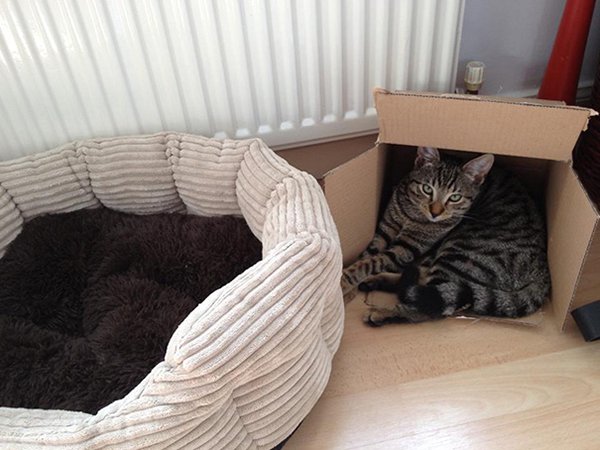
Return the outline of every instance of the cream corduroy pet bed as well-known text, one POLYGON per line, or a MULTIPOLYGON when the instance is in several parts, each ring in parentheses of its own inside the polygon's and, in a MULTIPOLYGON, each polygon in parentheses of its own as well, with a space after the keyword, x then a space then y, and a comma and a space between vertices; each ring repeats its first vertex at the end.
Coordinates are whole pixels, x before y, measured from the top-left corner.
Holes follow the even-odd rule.
POLYGON ((132 392, 93 415, 71 411, 0 408, 0 448, 35 448, 46 446, 61 448, 272 448, 295 429, 317 401, 329 378, 332 358, 339 344, 343 326, 343 306, 340 282, 342 262, 337 232, 320 188, 312 177, 291 167, 258 140, 218 141, 186 134, 164 133, 148 136, 79 141, 40 154, 0 164, 0 257, 27 220, 42 214, 103 206, 130 213, 178 212, 209 216, 233 214, 243 215, 254 234, 263 242, 263 260, 212 294, 183 321, 170 340, 165 358, 132 392))

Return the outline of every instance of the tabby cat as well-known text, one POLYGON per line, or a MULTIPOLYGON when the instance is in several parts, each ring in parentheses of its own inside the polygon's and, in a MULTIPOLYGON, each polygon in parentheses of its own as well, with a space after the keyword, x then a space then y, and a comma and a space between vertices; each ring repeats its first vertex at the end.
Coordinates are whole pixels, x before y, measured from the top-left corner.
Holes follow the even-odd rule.
POLYGON ((402 318, 414 322, 445 317, 461 310, 468 310, 481 315, 517 317, 532 313, 540 307, 549 293, 550 281, 545 248, 545 226, 541 215, 532 199, 514 176, 498 168, 491 170, 494 160, 493 155, 485 154, 463 164, 449 157, 442 159, 437 149, 429 147, 419 147, 412 171, 396 187, 372 241, 357 262, 344 269, 342 287, 345 295, 351 295, 356 288, 362 291, 377 290, 396 293, 397 299, 370 305, 364 321, 372 325, 382 325, 387 319, 402 318))

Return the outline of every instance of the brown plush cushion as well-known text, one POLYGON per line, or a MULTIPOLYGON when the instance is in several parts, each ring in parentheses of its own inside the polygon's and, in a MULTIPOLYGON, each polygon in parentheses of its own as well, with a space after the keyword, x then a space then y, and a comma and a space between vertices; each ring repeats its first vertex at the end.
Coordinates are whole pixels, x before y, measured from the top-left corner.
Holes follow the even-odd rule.
POLYGON ((40 217, 28 222, 0 262, 0 406, 78 410, 93 413, 128 393, 163 359, 167 343, 178 324, 209 294, 261 259, 261 244, 252 234, 243 219, 230 217, 211 218, 173 214, 133 216, 101 208, 40 217))

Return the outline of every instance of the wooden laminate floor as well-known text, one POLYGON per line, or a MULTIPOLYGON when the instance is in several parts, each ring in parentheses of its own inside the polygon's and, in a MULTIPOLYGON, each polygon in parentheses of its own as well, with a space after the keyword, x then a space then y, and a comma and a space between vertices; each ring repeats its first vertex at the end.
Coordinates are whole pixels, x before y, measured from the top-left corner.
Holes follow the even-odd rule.
POLYGON ((372 329, 361 322, 364 305, 360 297, 346 306, 345 334, 335 359, 329 384, 319 402, 285 446, 283 450, 335 449, 600 449, 600 342, 586 344, 572 323, 565 333, 560 333, 548 307, 540 327, 528 327, 480 321, 454 319, 418 324, 394 324, 372 329))

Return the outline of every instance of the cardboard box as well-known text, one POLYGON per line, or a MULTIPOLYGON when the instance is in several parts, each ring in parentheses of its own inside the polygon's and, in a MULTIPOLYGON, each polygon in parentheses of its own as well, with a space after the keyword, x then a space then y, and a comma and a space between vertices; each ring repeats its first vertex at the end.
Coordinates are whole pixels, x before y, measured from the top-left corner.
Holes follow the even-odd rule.
POLYGON ((572 151, 581 132, 586 128, 590 116, 597 113, 589 109, 530 99, 517 99, 375 90, 375 100, 380 128, 377 144, 373 144, 374 136, 370 136, 278 152, 291 163, 314 175, 322 186, 339 230, 345 264, 350 264, 369 243, 394 181, 411 168, 415 146, 432 146, 444 149, 500 155, 498 163, 508 166, 522 178, 545 204, 548 234, 548 257, 552 280, 551 300, 559 326, 563 327, 571 309, 600 299, 600 233, 597 229, 600 217, 571 166, 572 151))

